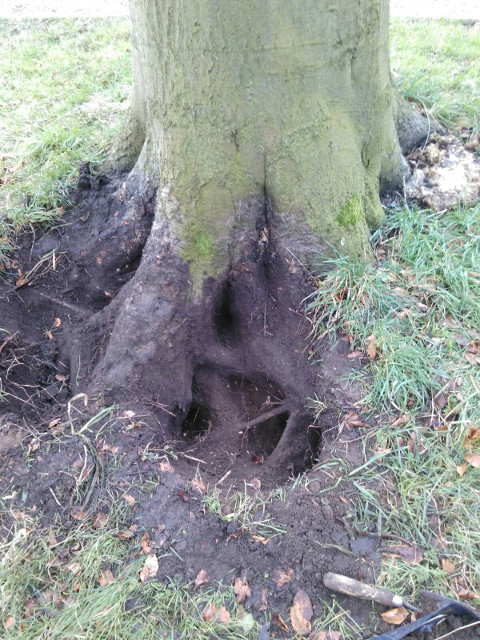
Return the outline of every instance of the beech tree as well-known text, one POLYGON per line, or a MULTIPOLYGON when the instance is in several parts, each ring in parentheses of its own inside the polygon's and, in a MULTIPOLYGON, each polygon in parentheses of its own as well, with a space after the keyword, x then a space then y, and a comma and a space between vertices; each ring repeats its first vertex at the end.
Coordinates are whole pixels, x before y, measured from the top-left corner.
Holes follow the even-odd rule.
MULTIPOLYGON (((126 126, 112 148, 108 164, 122 176, 110 196, 116 198, 99 238, 92 239, 89 272, 100 290, 102 273, 128 273, 109 301, 78 326, 78 339, 69 344, 74 392, 89 384, 131 404, 147 404, 167 430, 182 428, 184 437, 233 428, 234 434, 251 432, 262 418, 278 436, 269 449, 277 463, 313 419, 305 408, 306 398, 318 390, 318 376, 308 362, 304 339, 310 329, 300 321, 301 300, 309 293, 321 258, 335 250, 369 260, 369 234, 383 219, 379 192, 402 185, 405 169, 395 122, 402 122, 402 137, 412 128, 412 119, 392 88, 388 51, 389 6, 386 0, 131 0, 133 88, 126 126)), ((79 187, 90 187, 84 174, 79 187)))

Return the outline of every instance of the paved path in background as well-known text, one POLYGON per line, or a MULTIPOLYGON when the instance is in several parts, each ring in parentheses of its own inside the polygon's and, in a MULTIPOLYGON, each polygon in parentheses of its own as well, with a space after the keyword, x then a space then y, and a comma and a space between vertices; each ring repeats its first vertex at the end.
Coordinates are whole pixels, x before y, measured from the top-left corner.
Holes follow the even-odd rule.
MULTIPOLYGON (((128 0, 122 0, 18 0, 0 0, 0 17, 13 18, 31 17, 35 18, 56 17, 100 17, 128 15, 128 0)), ((391 0, 391 15, 401 17, 412 17, 437 18, 444 17, 451 18, 480 20, 480 0, 391 0)))

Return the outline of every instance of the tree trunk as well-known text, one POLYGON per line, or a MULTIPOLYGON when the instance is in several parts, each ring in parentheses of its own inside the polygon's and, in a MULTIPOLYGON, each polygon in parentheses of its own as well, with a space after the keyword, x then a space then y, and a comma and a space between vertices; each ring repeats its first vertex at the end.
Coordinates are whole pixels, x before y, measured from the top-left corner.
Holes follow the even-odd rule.
POLYGON ((137 270, 111 302, 82 325, 71 349, 72 375, 79 391, 89 382, 115 398, 151 408, 168 435, 183 433, 184 438, 215 443, 222 432, 232 447, 261 448, 275 465, 292 459, 292 442, 304 442, 293 454, 294 463, 316 445, 311 414, 304 409, 307 396, 331 394, 333 372, 311 367, 305 339, 310 329, 297 312, 312 286, 311 270, 331 248, 370 259, 369 234, 382 218, 379 189, 400 184, 405 170, 394 126, 388 54, 388 2, 384 0, 237 0, 131 0, 133 58, 133 92, 126 127, 112 151, 112 165, 119 170, 132 169, 119 192, 117 215, 118 252, 99 254, 92 269, 137 270), (157 192, 152 227, 147 208, 138 207, 139 197, 152 191, 157 192))

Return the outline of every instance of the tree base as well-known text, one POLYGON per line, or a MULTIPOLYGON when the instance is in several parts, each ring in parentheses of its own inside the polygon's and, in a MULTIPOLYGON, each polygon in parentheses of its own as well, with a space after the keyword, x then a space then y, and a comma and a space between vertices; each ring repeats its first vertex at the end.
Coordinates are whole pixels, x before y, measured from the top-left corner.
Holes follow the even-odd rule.
MULTIPOLYGON (((2 315, 14 298, 19 312, 10 324, 19 323, 22 339, 37 355, 48 348, 51 354, 46 375, 35 378, 35 366, 27 360, 15 368, 14 386, 41 385, 44 407, 60 407, 67 397, 81 392, 100 397, 103 404, 116 402, 144 418, 154 428, 156 443, 174 442, 187 461, 201 461, 212 476, 247 479, 262 477, 276 484, 310 467, 320 456, 323 431, 337 426, 344 395, 337 380, 346 373, 339 351, 326 344, 321 349, 324 365, 309 348, 310 323, 301 313, 303 299, 313 291, 313 278, 293 256, 276 249, 273 215, 266 202, 250 202, 255 224, 240 231, 231 266, 216 278, 206 279, 201 296, 192 299, 189 269, 169 243, 167 230, 151 229, 154 206, 153 194, 143 198, 127 193, 126 175, 91 176, 85 167, 79 183, 80 202, 65 226, 34 244, 30 265, 21 267, 24 274, 37 264, 45 265, 43 277, 26 279, 4 298, 2 315), (327 409, 316 418, 314 410, 305 409, 309 398, 319 397, 327 409)), ((18 401, 24 409, 28 391, 8 397, 12 408, 18 401)), ((340 351, 348 349, 348 343, 339 343, 340 351)))

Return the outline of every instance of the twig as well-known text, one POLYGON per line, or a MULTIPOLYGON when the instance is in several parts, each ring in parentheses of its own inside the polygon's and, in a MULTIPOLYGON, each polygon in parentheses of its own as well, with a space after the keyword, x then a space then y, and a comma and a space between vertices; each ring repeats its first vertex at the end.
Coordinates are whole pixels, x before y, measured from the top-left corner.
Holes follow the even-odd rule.
POLYGON ((442 640, 462 630, 476 626, 480 624, 480 620, 478 620, 474 622, 464 626, 460 627, 449 632, 437 638, 437 640, 442 640))
POLYGON ((251 429, 260 424, 272 418, 282 414, 288 412, 288 410, 283 404, 271 410, 251 420, 245 424, 241 430, 243 431, 244 435, 251 429))
POLYGON ((18 335, 19 332, 17 331, 11 335, 4 342, 0 347, 0 353, 1 353, 5 346, 18 335))
POLYGON ((232 471, 231 469, 225 473, 219 481, 215 483, 215 486, 217 486, 224 482, 231 473, 232 471))

